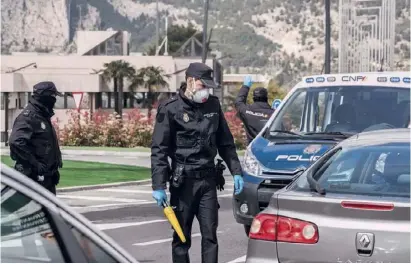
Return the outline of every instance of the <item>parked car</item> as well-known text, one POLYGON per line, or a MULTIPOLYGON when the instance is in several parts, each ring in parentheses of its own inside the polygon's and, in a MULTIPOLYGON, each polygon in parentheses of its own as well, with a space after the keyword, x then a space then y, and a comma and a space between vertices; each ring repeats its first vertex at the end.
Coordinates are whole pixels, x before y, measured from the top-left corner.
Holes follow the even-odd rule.
POLYGON ((126 262, 133 263, 138 262, 109 237, 99 230, 86 218, 73 210, 44 188, 25 176, 1 163, 1 263, 8 263, 45 263, 78 262, 83 263, 94 262, 107 263, 126 262))
POLYGON ((250 229, 246 262, 301 262, 348 262, 352 263, 375 262, 395 262, 410 263, 410 129, 404 128, 360 133, 340 143, 325 154, 289 185, 273 195, 267 208, 255 216, 250 229), (347 170, 348 166, 354 170, 347 170))
MULTIPOLYGON (((287 185, 327 151, 342 140, 360 132, 380 129, 403 128, 409 126, 410 104, 410 72, 379 72, 371 73, 332 74, 305 77, 289 92, 257 137, 250 143, 244 155, 243 163, 244 189, 242 193, 233 196, 233 213, 237 222, 243 225, 247 235, 254 216, 266 208, 274 192, 281 189, 287 185)), ((347 166, 348 173, 351 166, 347 166)))

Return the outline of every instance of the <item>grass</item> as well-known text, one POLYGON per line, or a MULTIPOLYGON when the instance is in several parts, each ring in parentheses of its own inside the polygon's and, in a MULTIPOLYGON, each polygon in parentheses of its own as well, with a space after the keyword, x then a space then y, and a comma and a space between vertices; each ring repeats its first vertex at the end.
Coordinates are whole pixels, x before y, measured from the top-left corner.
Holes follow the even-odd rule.
MULTIPOLYGON (((151 177, 151 171, 149 168, 145 168, 133 166, 112 164, 95 162, 69 161, 65 160, 62 168, 60 171, 60 182, 58 187, 63 187, 78 186, 100 184, 120 182, 148 179, 151 177)), ((10 167, 14 167, 14 162, 9 156, 1 156, 1 162, 10 167)))

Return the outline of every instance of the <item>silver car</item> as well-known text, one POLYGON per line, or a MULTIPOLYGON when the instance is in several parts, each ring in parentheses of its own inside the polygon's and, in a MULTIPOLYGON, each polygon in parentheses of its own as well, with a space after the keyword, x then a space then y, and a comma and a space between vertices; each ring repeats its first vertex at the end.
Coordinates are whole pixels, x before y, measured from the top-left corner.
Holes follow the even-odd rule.
POLYGON ((138 262, 136 260, 84 217, 71 209, 43 187, 16 171, 1 163, 1 263, 48 263, 75 262, 86 263, 90 262, 107 263, 123 262, 132 263, 138 262))
POLYGON ((341 142, 326 153, 288 186, 274 193, 267 208, 255 217, 250 228, 248 248, 246 262, 360 262, 395 262, 410 263, 410 129, 392 129, 361 133, 341 142))

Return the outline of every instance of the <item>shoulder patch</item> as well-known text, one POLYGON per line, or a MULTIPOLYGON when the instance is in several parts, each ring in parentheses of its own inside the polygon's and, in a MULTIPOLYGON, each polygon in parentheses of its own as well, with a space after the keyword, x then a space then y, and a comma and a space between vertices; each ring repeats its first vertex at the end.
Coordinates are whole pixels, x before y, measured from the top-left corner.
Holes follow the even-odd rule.
POLYGON ((31 111, 29 110, 24 110, 23 113, 23 115, 27 117, 30 116, 31 111))

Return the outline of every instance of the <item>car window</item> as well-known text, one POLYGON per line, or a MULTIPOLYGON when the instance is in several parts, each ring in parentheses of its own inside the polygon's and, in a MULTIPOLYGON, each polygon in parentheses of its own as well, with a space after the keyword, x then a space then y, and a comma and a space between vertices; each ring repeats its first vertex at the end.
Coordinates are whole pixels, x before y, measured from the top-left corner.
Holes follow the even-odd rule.
MULTIPOLYGON (((385 197, 410 197, 410 143, 396 143, 394 144, 389 144, 363 147, 359 146, 341 150, 335 154, 317 170, 313 177, 325 189, 327 193, 348 193, 364 195, 375 195, 385 197)), ((301 190, 310 191, 307 180, 305 175, 299 178, 291 188, 301 190)))
POLYGON ((88 260, 88 262, 95 263, 116 263, 117 261, 100 247, 90 239, 75 228, 75 227, 71 226, 71 229, 79 244, 88 260))
POLYGON ((28 262, 38 262, 42 263, 47 262, 56 263, 61 262, 65 262, 58 243, 54 238, 54 234, 47 217, 44 208, 39 204, 33 200, 19 192, 7 186, 2 188, 1 197, 1 263, 28 262))

